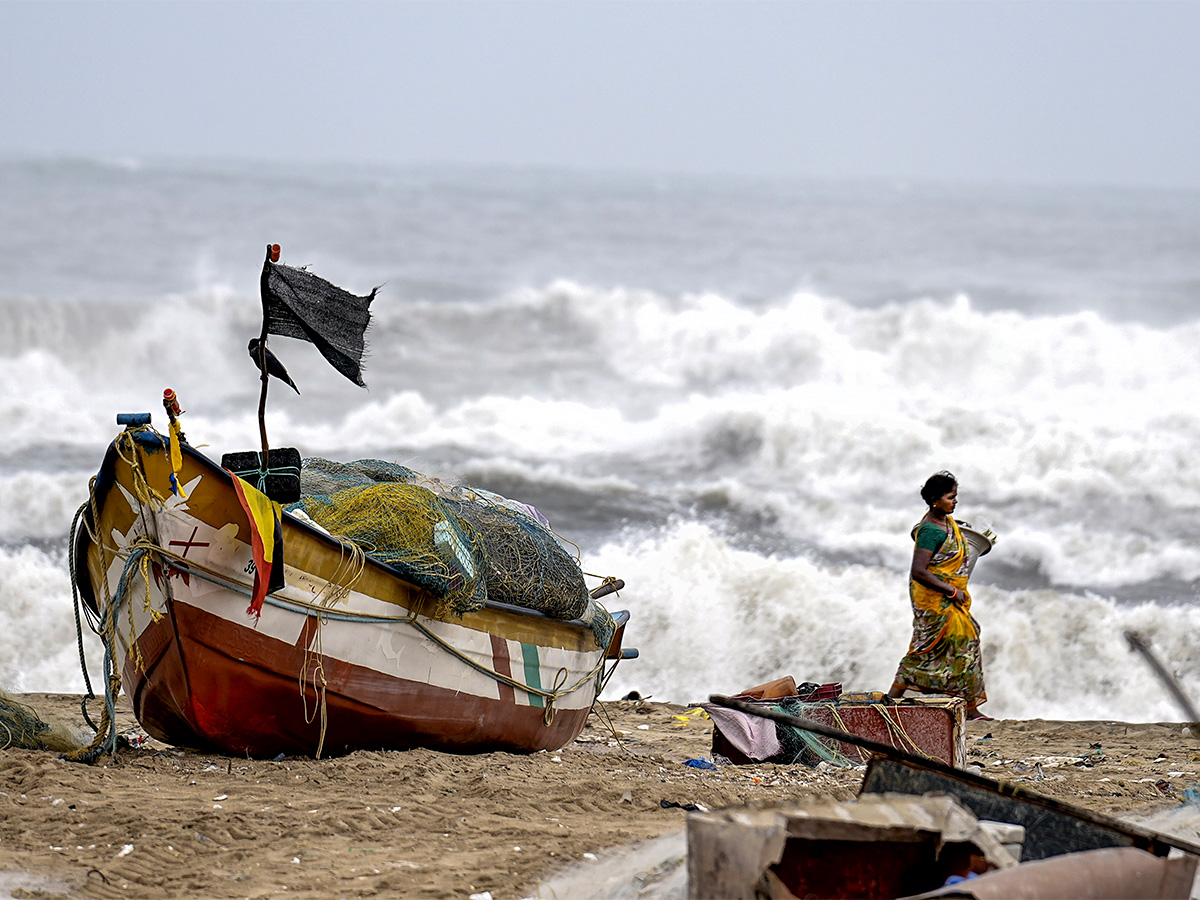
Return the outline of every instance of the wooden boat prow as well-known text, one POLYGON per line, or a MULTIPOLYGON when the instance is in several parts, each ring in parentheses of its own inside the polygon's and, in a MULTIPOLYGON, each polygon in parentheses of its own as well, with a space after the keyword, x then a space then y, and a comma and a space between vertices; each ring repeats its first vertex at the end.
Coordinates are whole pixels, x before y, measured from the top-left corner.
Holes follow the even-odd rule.
MULTIPOLYGON (((562 620, 506 604, 490 603, 460 616, 446 613, 439 599, 398 572, 297 517, 283 515, 285 587, 266 598, 259 617, 247 614, 254 574, 250 521, 239 503, 230 473, 185 443, 177 481, 184 496, 171 492, 172 467, 164 436, 140 424, 123 430, 110 446, 92 490, 86 528, 79 530, 73 553, 81 597, 95 615, 140 724, 153 736, 168 743, 256 757, 338 754, 355 750, 424 747, 456 752, 555 750, 576 739, 615 661, 637 653, 620 649, 628 612, 613 613, 608 629, 594 628, 595 621, 562 620)), ((591 600, 589 611, 608 620, 604 609, 591 600)))

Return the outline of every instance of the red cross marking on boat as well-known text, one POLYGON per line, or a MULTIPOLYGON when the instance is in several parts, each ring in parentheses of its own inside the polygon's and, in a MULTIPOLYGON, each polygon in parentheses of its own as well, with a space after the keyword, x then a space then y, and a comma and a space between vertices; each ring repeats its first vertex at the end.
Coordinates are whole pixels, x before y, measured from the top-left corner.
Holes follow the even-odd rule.
POLYGON ((186 559, 188 550, 193 546, 199 546, 206 547, 210 545, 209 542, 198 542, 194 540, 198 532, 198 526, 194 526, 193 531, 189 539, 185 541, 173 540, 169 541, 169 546, 180 546, 184 547, 182 555, 186 559))
MULTIPOLYGON (((194 540, 198 532, 198 526, 194 526, 192 534, 187 541, 174 540, 168 541, 168 546, 183 546, 182 558, 187 558, 188 550, 193 546, 198 546, 205 547, 210 546, 210 542, 198 542, 194 540)), ((190 588, 190 580, 188 572, 183 572, 172 569, 169 574, 172 576, 179 576, 190 588)))

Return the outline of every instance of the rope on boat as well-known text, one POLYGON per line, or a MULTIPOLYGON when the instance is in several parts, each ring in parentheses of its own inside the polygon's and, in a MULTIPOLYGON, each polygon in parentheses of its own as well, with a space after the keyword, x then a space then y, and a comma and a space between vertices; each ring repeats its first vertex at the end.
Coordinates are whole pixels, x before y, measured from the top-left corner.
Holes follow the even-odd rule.
MULTIPOLYGON (((116 731, 112 726, 114 713, 109 710, 114 704, 106 703, 102 713, 100 726, 96 730, 95 736, 90 744, 76 751, 63 754, 64 759, 74 762, 82 762, 90 764, 96 761, 105 750, 104 744, 107 738, 111 735, 108 749, 111 754, 116 755, 116 731)), ((114 672, 110 676, 110 684, 106 691, 106 699, 116 697, 120 689, 120 676, 114 672)))
POLYGON ((347 600, 350 594, 366 570, 366 555, 362 548, 352 542, 338 540, 340 558, 338 567, 315 598, 318 604, 325 607, 331 607, 347 600))
MULTIPOLYGON (((116 755, 115 702, 121 688, 121 680, 114 658, 117 615, 122 600, 128 592, 128 579, 134 565, 140 570, 146 584, 145 608, 155 620, 163 615, 152 606, 149 575, 150 553, 156 547, 145 532, 123 550, 104 540, 100 527, 99 505, 96 495, 97 475, 89 479, 89 498, 75 513, 69 538, 68 555, 81 667, 88 693, 81 700, 81 711, 85 721, 96 735, 88 746, 64 755, 67 760, 93 763, 107 749, 112 755, 116 755), (98 622, 82 608, 89 620, 89 626, 100 638, 104 648, 105 702, 99 726, 92 721, 87 708, 88 701, 95 699, 83 646, 81 607, 75 551, 76 532, 81 521, 90 539, 100 550, 103 594, 102 619, 98 622), (107 574, 112 560, 124 556, 125 560, 115 599, 111 596, 107 574)), ((163 498, 150 486, 134 443, 133 430, 125 430, 113 441, 117 454, 130 467, 144 532, 149 531, 144 507, 155 499, 162 504, 163 498)), ((129 611, 131 653, 140 668, 143 662, 134 634, 132 604, 129 611)), ((147 426, 136 430, 157 432, 147 426)))
MULTIPOLYGON (((117 751, 117 736, 114 723, 116 715, 115 702, 121 688, 121 677, 116 668, 113 651, 116 641, 117 616, 122 600, 128 593, 128 580, 133 571, 145 572, 152 546, 147 538, 146 543, 135 548, 126 559, 118 586, 115 599, 106 599, 103 630, 101 637, 104 648, 103 669, 106 681, 105 702, 100 724, 92 741, 88 746, 71 753, 64 754, 64 758, 70 761, 93 763, 106 751, 115 756, 117 751)), ((107 582, 105 578, 105 593, 108 597, 107 582)), ((130 618, 132 628, 132 604, 130 618)), ((140 661, 140 654, 134 657, 140 661)))
MULTIPOLYGON (((87 667, 82 628, 83 609, 79 589, 75 550, 79 523, 83 519, 85 527, 94 538, 90 525, 83 516, 89 507, 90 500, 80 506, 73 517, 68 540, 68 562, 72 592, 79 659, 87 693, 80 703, 85 721, 94 733, 98 729, 87 714, 86 701, 95 697, 87 667)), ((95 475, 89 483, 89 494, 94 495, 95 475)), ((88 614, 89 626, 94 632, 98 629, 88 614)))
POLYGON ((268 476, 283 476, 294 480, 298 484, 301 476, 301 469, 299 465, 284 465, 272 466, 268 465, 269 457, 280 451, 271 450, 270 454, 265 453, 259 454, 255 451, 249 451, 259 456, 259 463, 256 468, 243 470, 239 468, 236 474, 248 482, 263 494, 267 493, 267 486, 268 476))
POLYGON ((323 639, 324 616, 317 615, 315 632, 311 645, 307 645, 304 650, 303 661, 298 677, 304 719, 307 724, 311 724, 316 716, 320 717, 318 741, 315 757, 320 760, 328 724, 327 701, 327 681, 324 668, 323 639), (312 675, 312 685, 319 699, 317 709, 309 717, 306 684, 306 673, 309 667, 310 658, 313 662, 312 675))

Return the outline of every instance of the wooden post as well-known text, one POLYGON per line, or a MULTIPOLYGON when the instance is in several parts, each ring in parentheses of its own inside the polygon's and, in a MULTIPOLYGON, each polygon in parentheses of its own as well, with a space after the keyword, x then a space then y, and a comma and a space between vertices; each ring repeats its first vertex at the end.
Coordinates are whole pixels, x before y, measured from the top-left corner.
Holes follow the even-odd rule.
POLYGON ((261 389, 258 415, 262 449, 260 464, 261 471, 268 467, 269 447, 265 421, 265 414, 269 375, 266 361, 268 325, 268 291, 269 269, 273 256, 278 259, 276 245, 268 245, 260 280, 260 294, 262 306, 262 325, 259 339, 258 360, 261 376, 261 389))

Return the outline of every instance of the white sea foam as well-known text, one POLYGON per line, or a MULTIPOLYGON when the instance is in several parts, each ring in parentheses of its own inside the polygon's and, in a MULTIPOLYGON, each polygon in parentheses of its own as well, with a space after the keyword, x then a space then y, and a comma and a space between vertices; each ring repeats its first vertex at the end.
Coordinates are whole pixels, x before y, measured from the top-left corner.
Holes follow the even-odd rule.
MULTIPOLYGON (((430 458, 451 447, 462 457, 530 467, 553 463, 560 484, 576 476, 582 491, 604 470, 594 462, 601 453, 613 459, 611 475, 636 483, 649 498, 678 507, 715 500, 747 520, 769 520, 777 538, 892 564, 905 552, 903 535, 919 511, 915 489, 932 468, 950 467, 962 480, 963 511, 994 520, 1007 564, 1034 572, 1049 584, 1104 592, 1154 579, 1188 583, 1200 578, 1200 472, 1191 464, 1200 426, 1186 399, 1200 380, 1196 326, 1161 328, 1107 323, 1091 314, 1050 317, 975 312, 964 299, 943 308, 929 301, 864 310, 808 293, 752 310, 711 295, 671 300, 649 292, 591 290, 559 283, 541 292, 521 292, 508 303, 570 309, 591 321, 595 339, 626 355, 615 367, 627 378, 625 391, 599 398, 549 397, 528 380, 518 394, 487 378, 451 402, 436 400, 420 386, 351 393, 338 410, 306 406, 291 394, 274 394, 267 427, 306 453, 430 458), (708 384, 659 393, 651 406, 632 399, 641 387, 687 384, 697 371, 708 384), (971 351, 942 367, 930 365, 942 341, 971 351), (1001 366, 1001 359, 1033 343, 1020 365, 1001 366), (799 348, 795 365, 771 345, 799 348), (949 322, 938 338, 939 312, 949 322)), ((8 452, 57 445, 98 448, 111 436, 114 411, 154 409, 161 386, 175 385, 190 411, 184 423, 194 443, 206 444, 214 454, 257 444, 253 383, 239 394, 232 372, 252 369, 239 343, 235 349, 182 357, 139 350, 126 355, 124 374, 98 378, 77 361, 37 348, 0 361, 0 413, 9 423, 8 452)), ((208 296, 202 303, 166 303, 136 335, 132 345, 217 327, 226 301, 208 296)), ((52 535, 63 517, 48 506, 39 522, 38 485, 9 484, 10 508, 28 511, 30 535, 52 535)))
POLYGON ((76 510, 88 498, 88 480, 92 473, 85 471, 76 471, 52 473, 27 470, 11 474, 0 474, 0 541, 11 541, 27 538, 56 538, 66 535, 76 510))
MULTIPOLYGON (((0 596, 5 600, 0 606, 0 685, 14 692, 39 691, 82 693, 86 688, 79 657, 69 573, 61 559, 29 546, 15 549, 0 548, 0 596)), ((99 641, 84 624, 85 651, 93 690, 102 690, 102 651, 99 641)))

